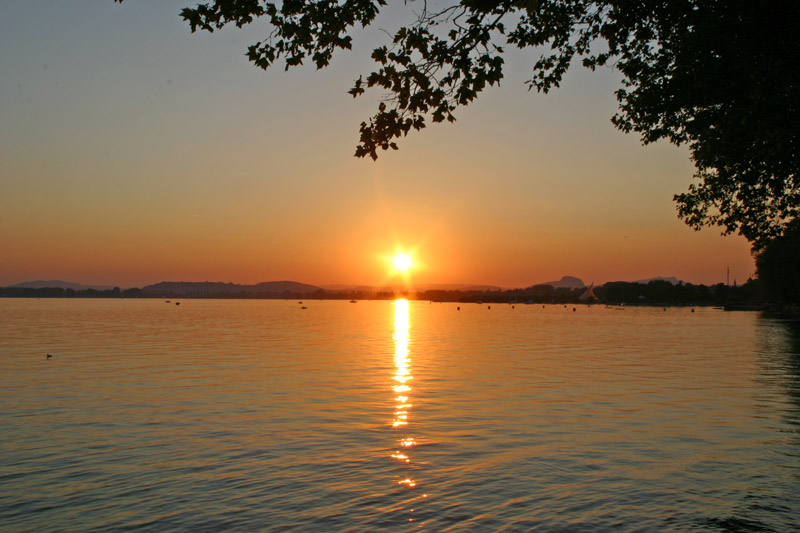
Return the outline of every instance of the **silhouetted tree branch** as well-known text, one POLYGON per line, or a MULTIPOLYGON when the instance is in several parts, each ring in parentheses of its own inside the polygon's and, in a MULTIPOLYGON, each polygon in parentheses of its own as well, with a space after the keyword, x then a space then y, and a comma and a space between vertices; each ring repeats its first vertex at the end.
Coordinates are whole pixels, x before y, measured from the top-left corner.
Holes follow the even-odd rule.
MULTIPOLYGON (((357 79, 349 92, 355 97, 374 87, 384 92, 376 113, 361 125, 355 156, 377 158, 379 150, 397 149, 396 140, 433 122, 454 121, 456 108, 470 104, 486 87, 502 80, 504 46, 549 48, 534 64, 528 87, 544 93, 558 86, 575 58, 590 69, 609 65, 623 74, 622 86, 616 93, 620 110, 611 120, 618 129, 639 134, 644 145, 662 139, 689 147, 699 182, 675 197, 679 217, 696 229, 718 225, 725 234, 739 232, 752 242, 756 251, 784 231, 786 224, 797 217, 800 204, 798 158, 800 47, 800 3, 793 0, 471 0, 431 2, 407 0, 410 23, 397 29, 388 43, 371 52, 377 69, 357 79)), ((264 70, 281 61, 286 70, 309 60, 319 69, 328 66, 335 50, 352 48, 351 29, 371 24, 386 5, 386 0, 287 0, 278 3, 256 0, 218 0, 183 9, 181 15, 193 30, 213 31, 232 23, 238 27, 265 20, 265 39, 248 47, 248 58, 264 70)))

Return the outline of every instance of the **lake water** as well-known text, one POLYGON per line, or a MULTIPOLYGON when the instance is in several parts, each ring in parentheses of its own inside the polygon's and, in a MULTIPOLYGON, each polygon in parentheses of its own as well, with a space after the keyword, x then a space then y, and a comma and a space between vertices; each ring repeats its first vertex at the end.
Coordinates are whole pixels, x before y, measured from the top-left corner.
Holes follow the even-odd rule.
POLYGON ((750 313, 731 313, 705 308, 615 308, 576 306, 438 304, 425 302, 311 301, 281 301, 181 300, 181 306, 159 300, 65 300, 2 299, 0 307, 0 529, 6 531, 116 531, 120 530, 241 531, 788 531, 800 529, 800 334, 792 324, 750 313))

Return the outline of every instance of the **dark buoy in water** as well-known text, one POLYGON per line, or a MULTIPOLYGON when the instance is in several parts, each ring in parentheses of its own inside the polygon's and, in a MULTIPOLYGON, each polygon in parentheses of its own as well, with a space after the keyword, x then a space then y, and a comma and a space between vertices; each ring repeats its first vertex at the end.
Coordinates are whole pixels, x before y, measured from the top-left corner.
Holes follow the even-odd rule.
POLYGON ((299 300, 298 304, 302 304, 304 302, 300 301, 299 300))
POLYGON ((542 305, 542 308, 545 308, 545 305, 542 305))
POLYGON ((575 306, 574 308, 573 306, 573 312, 577 311, 576 310, 575 306))
POLYGON ((181 303, 179 302, 175 302, 176 307, 177 306, 181 305, 181 303))
POLYGON ((457 310, 460 311, 460 306, 459 307, 458 305, 457 310))
POLYGON ((52 358, 52 355, 48 353, 46 355, 46 359, 48 359, 52 358))
POLYGON ((490 310, 491 310, 491 306, 487 306, 487 309, 490 310))
POLYGON ((302 306, 301 309, 307 309, 307 307, 306 306, 302 306))
POLYGON ((695 311, 694 307, 693 309, 692 307, 691 312, 694 313, 695 311))
POLYGON ((513 305, 510 307, 513 309, 516 307, 513 305))
POLYGON ((665 307, 664 306, 663 311, 667 311, 667 308, 665 307))

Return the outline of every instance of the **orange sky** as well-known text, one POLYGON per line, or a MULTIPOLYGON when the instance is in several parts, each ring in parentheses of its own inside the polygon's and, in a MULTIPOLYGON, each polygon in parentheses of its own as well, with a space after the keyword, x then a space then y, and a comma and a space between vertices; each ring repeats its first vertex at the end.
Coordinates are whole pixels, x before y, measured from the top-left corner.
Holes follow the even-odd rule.
POLYGON ((387 279, 386 255, 398 248, 415 250, 418 266, 411 277, 417 283, 479 283, 515 288, 574 274, 588 283, 672 275, 695 284, 725 281, 726 266, 742 282, 755 271, 747 242, 739 236, 720 237, 716 228, 695 232, 677 220, 672 195, 686 190, 693 170, 685 150, 664 144, 642 147, 636 137, 619 133, 610 123, 619 75, 612 71, 571 71, 561 89, 546 96, 528 92, 523 85, 536 52, 509 56, 502 88, 488 90, 451 125, 437 125, 402 140, 399 152, 385 153, 377 163, 352 158, 360 122, 372 112, 377 94, 354 100, 345 93, 359 73, 369 69, 368 48, 382 39, 381 27, 392 27, 402 10, 359 35, 364 46, 339 58, 325 71, 261 72, 242 57, 247 44, 261 37, 257 29, 191 35, 176 15, 185 0, 150 4, 77 2, 69 6, 34 0, 7 6, 0 38, 0 180, 0 286, 40 278, 133 287, 165 280, 256 282, 289 279, 315 284, 375 284, 387 279))

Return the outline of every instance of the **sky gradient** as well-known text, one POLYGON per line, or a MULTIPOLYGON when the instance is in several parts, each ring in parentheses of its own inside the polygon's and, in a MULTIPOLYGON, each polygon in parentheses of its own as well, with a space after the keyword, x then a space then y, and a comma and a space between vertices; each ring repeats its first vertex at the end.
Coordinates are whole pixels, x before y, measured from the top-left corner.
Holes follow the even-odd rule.
POLYGON ((0 286, 41 278, 130 287, 166 280, 255 282, 288 279, 314 284, 374 284, 392 280, 390 258, 395 250, 407 250, 416 258, 412 278, 417 283, 478 283, 517 288, 574 274, 588 283, 673 276, 695 284, 725 282, 726 266, 740 283, 755 273, 747 241, 739 236, 721 237, 714 227, 697 233, 678 220, 671 195, 685 191, 694 172, 686 150, 664 143, 642 147, 637 137, 616 131, 611 124, 619 73, 572 68, 560 89, 547 95, 528 92, 524 82, 539 53, 531 49, 508 56, 502 87, 487 89, 470 107, 458 110, 456 124, 432 126, 401 140, 399 152, 383 153, 377 162, 353 158, 360 122, 371 115, 380 95, 375 91, 355 100, 346 93, 359 74, 371 71, 370 50, 386 38, 380 27, 390 30, 407 21, 411 13, 398 4, 367 29, 355 33, 354 51, 335 56, 330 68, 262 71, 246 61, 245 48, 268 33, 263 26, 193 34, 177 14, 190 0, 149 2, 139 0, 11 1, 0 2, 0 286))

